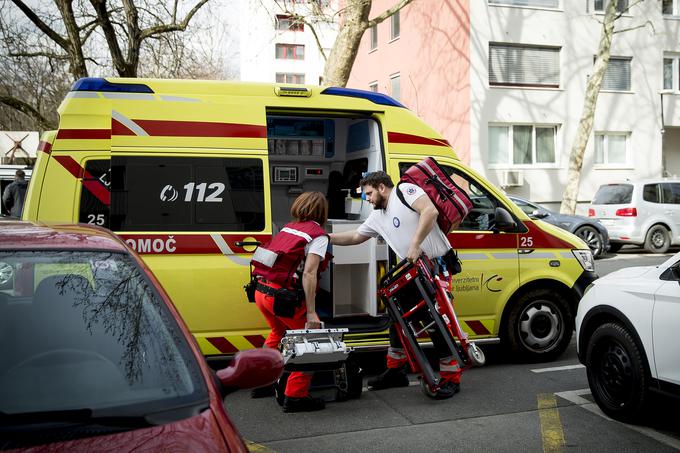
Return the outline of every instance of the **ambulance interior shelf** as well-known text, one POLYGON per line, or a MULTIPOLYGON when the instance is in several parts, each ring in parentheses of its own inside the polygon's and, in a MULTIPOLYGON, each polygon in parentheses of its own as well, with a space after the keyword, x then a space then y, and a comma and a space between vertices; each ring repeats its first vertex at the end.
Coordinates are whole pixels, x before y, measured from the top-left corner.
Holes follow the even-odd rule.
MULTIPOLYGON (((361 193, 356 190, 363 173, 384 168, 381 152, 382 147, 380 129, 376 121, 364 116, 350 117, 343 115, 322 117, 277 115, 271 114, 267 118, 273 233, 278 232, 290 219, 290 206, 300 193, 308 191, 318 191, 326 194, 329 202, 329 219, 326 231, 333 232, 356 228, 371 212, 371 206, 361 199, 361 193)), ((386 247, 374 238, 359 246, 333 248, 334 262, 321 277, 317 308, 328 319, 360 315, 378 315, 377 286, 378 259, 386 260, 386 247)))

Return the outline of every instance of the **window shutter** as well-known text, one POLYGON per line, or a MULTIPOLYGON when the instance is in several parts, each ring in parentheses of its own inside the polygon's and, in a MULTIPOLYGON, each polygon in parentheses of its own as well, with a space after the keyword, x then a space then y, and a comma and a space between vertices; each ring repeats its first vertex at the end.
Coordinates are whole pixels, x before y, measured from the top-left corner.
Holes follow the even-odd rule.
POLYGON ((506 45, 490 44, 489 51, 489 85, 519 85, 559 87, 559 48, 548 48, 506 45))
POLYGON ((531 6, 535 7, 556 8, 559 6, 559 0, 489 0, 489 4, 511 5, 516 6, 531 6))
POLYGON ((605 90, 620 91, 630 91, 631 87, 631 58, 611 58, 604 76, 601 89, 605 90))

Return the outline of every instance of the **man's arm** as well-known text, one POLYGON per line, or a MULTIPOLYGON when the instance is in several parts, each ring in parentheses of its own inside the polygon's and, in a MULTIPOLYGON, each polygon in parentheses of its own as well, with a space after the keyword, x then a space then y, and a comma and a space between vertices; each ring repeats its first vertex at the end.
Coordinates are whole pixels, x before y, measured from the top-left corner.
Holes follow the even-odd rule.
POLYGON ((2 197, 2 200, 5 207, 9 212, 13 206, 13 197, 10 191, 11 188, 13 183, 12 183, 6 187, 2 197))
POLYGON ((310 329, 316 329, 320 328, 320 320, 315 310, 315 301, 317 286, 317 273, 319 265, 321 261, 321 257, 313 253, 309 253, 306 258, 302 279, 303 291, 304 289, 306 307, 307 311, 305 328, 310 329))
POLYGON ((331 244, 344 246, 345 245, 355 245, 360 244, 366 241, 371 238, 369 236, 365 236, 359 233, 357 229, 349 231, 338 233, 333 233, 329 234, 330 238, 331 244))
POLYGON ((427 195, 422 195, 414 201, 411 206, 419 215, 419 221, 418 226, 410 245, 406 257, 410 262, 414 262, 422 253, 421 244, 434 227, 438 216, 438 211, 427 195))

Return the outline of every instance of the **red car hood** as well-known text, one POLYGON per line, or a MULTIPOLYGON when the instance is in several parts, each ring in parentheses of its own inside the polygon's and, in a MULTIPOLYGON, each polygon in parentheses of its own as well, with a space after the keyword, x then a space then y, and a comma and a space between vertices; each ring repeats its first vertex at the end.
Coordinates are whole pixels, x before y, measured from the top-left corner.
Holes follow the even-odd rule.
POLYGON ((153 427, 133 430, 115 434, 75 439, 69 441, 46 444, 20 450, 30 452, 119 452, 222 452, 247 451, 236 432, 232 435, 226 434, 230 438, 228 444, 212 411, 208 409, 199 415, 176 422, 153 427))

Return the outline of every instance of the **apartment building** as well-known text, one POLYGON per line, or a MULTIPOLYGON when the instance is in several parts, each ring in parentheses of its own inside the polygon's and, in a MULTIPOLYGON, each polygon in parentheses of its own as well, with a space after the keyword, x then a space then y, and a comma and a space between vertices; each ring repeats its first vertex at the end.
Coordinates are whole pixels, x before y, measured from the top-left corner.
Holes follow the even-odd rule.
MULTIPOLYGON (((599 43, 606 0, 416 0, 399 12, 397 37, 393 34, 394 21, 387 20, 365 35, 348 85, 355 88, 373 89, 393 95, 440 131, 449 141, 462 159, 508 192, 558 208, 566 182, 570 153, 583 107, 586 85, 599 43)), ((618 180, 680 175, 680 0, 630 1, 631 7, 616 23, 616 29, 629 31, 615 34, 611 49, 611 59, 599 96, 593 128, 586 151, 578 200, 585 205, 601 183, 618 180)), ((372 14, 378 14, 393 4, 394 0, 374 0, 372 14)), ((628 8, 627 0, 619 0, 619 8, 628 8)))
POLYGON ((323 73, 325 61, 319 49, 323 49, 327 56, 334 42, 337 31, 337 24, 333 22, 315 21, 311 13, 314 7, 319 7, 327 17, 333 17, 337 9, 337 0, 238 0, 237 5, 239 21, 239 57, 235 60, 239 67, 240 80, 260 82, 276 82, 292 84, 306 84, 319 85, 323 73), (291 12, 307 17, 313 24, 319 43, 308 24, 296 20, 291 16, 291 12))

